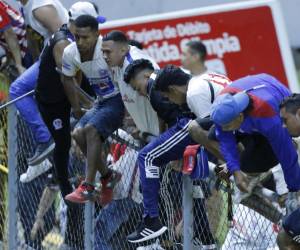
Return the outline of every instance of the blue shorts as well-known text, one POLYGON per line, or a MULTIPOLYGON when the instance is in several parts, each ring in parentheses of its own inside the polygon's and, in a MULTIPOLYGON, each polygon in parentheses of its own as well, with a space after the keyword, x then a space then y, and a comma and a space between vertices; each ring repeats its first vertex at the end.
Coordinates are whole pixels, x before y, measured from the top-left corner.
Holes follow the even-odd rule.
POLYGON ((91 125, 95 127, 103 140, 105 140, 109 136, 122 125, 122 123, 124 116, 124 105, 120 94, 117 95, 102 101, 96 101, 92 109, 89 110, 80 120, 76 126, 76 128, 80 127, 82 128, 87 125, 91 125))
POLYGON ((288 216, 283 220, 283 225, 282 225, 288 235, 292 237, 292 238, 295 242, 300 243, 300 208, 298 208, 298 209, 294 211, 288 216))

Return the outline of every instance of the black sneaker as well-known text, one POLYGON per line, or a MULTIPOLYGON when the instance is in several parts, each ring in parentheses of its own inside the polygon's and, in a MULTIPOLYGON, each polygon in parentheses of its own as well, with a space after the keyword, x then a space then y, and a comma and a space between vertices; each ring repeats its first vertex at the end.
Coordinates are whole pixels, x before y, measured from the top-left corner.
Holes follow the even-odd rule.
POLYGON ((41 143, 37 145, 34 155, 30 158, 27 159, 29 165, 33 166, 37 165, 47 158, 49 154, 53 151, 55 147, 55 143, 51 140, 49 140, 49 141, 45 143, 41 143))
POLYGON ((167 230, 167 227, 162 225, 158 217, 152 218, 151 219, 148 215, 138 226, 135 232, 127 236, 127 240, 132 243, 138 243, 142 242, 159 237, 161 235, 167 230))

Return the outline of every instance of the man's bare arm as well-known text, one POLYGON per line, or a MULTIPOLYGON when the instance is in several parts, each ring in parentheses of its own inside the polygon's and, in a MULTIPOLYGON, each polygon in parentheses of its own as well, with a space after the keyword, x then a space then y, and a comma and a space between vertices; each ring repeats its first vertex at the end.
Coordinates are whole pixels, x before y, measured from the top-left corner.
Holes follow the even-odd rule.
POLYGON ((50 33, 54 33, 56 31, 63 25, 63 23, 58 14, 56 9, 51 5, 47 5, 36 9, 33 11, 33 15, 50 33))
POLYGON ((17 36, 11 27, 4 31, 4 37, 12 55, 16 65, 17 71, 18 69, 19 74, 22 74, 25 70, 25 69, 22 65, 21 49, 20 48, 17 36))

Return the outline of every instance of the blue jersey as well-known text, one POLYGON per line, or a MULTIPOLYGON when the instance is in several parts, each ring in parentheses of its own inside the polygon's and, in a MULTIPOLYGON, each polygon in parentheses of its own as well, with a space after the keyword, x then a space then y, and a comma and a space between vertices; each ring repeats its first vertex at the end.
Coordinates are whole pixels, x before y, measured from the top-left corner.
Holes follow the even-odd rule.
MULTIPOLYGON (((239 130, 240 132, 250 134, 255 133, 259 133, 267 138, 275 154, 283 169, 285 180, 290 191, 296 191, 300 189, 300 170, 298 162, 298 157, 290 136, 286 128, 282 127, 282 122, 279 113, 279 106, 283 99, 291 95, 291 92, 282 84, 278 80, 271 76, 266 74, 260 74, 258 75, 248 76, 235 81, 223 90, 220 94, 229 93, 235 93, 246 90, 250 96, 252 101, 252 108, 249 113, 244 118, 244 120, 239 130)), ((220 143, 220 149, 226 161, 228 169, 231 173, 240 169, 239 156, 236 143, 235 132, 222 131, 221 126, 216 126, 216 135, 220 143)))

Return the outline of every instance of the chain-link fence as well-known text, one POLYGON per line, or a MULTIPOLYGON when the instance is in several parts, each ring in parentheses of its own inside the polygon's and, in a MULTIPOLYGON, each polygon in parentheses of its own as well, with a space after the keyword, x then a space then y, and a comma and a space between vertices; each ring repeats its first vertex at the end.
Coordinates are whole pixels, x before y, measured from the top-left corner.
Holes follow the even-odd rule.
MULTIPOLYGON (((2 109, 0 112, 0 248, 4 246, 7 241, 7 223, 8 219, 7 215, 8 215, 7 211, 8 203, 8 185, 7 187, 8 179, 8 167, 7 150, 8 146, 7 141, 8 143, 7 134, 7 109, 2 109)), ((8 87, 9 81, 5 74, 0 73, 0 105, 7 100, 8 87)))
MULTIPOLYGON (((26 159, 33 153, 35 146, 32 134, 25 123, 12 106, 8 111, 2 108, 0 121, 1 127, 1 150, 5 153, 1 155, 0 210, 0 239, 5 249, 45 249, 93 249, 97 250, 140 249, 238 249, 277 249, 275 240, 278 230, 278 224, 282 216, 280 208, 273 198, 274 193, 261 187, 261 183, 270 179, 270 175, 265 175, 261 178, 253 177, 255 189, 253 195, 248 197, 232 198, 232 185, 220 181, 213 175, 205 180, 197 180, 192 182, 190 178, 173 169, 173 165, 163 166, 161 174, 160 205, 160 216, 163 223, 168 226, 168 231, 158 240, 154 240, 138 245, 131 244, 126 241, 126 236, 134 231, 139 221, 142 217, 142 199, 139 183, 139 173, 136 161, 140 144, 123 131, 119 130, 117 134, 106 142, 105 151, 103 155, 110 167, 122 173, 122 178, 114 191, 114 200, 103 208, 97 203, 85 205, 65 205, 61 197, 56 180, 51 157, 40 165, 35 167, 43 169, 36 178, 32 179, 26 159), (7 147, 9 143, 9 163, 7 163, 7 147), (9 182, 7 186, 7 166, 9 166, 9 182), (241 205, 232 205, 235 198, 241 205), (9 208, 7 209, 7 197, 9 193, 9 208), (7 129, 7 116, 10 124, 7 129)), ((70 154, 69 174, 72 185, 77 186, 84 175, 85 161, 77 147, 73 144, 70 154)))

